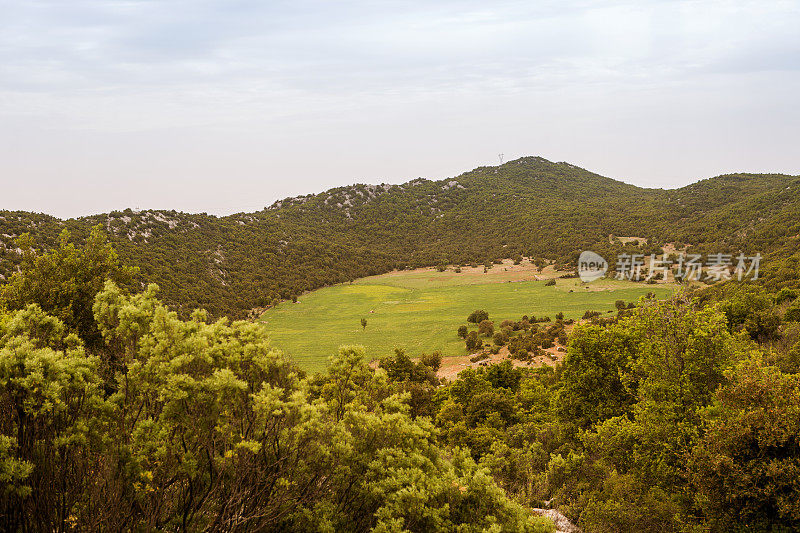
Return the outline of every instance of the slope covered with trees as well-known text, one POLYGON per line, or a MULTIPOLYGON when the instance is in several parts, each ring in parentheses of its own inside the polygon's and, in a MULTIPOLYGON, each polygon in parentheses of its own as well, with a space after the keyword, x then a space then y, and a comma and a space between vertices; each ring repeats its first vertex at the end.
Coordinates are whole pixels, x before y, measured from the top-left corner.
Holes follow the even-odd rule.
POLYGON ((647 238, 647 246, 636 251, 658 254, 665 243, 689 245, 698 252, 742 252, 767 254, 765 271, 775 288, 797 281, 800 243, 800 178, 795 176, 738 174, 716 177, 676 190, 644 189, 606 178, 566 163, 554 163, 539 157, 525 157, 497 167, 481 167, 451 179, 436 181, 417 179, 401 185, 358 185, 337 188, 315 195, 288 198, 258 212, 220 217, 164 211, 125 211, 61 221, 47 215, 8 211, 0 212, 0 274, 8 279, 22 261, 21 246, 15 240, 24 233, 32 234, 34 247, 53 248, 65 228, 81 242, 95 225, 103 227, 125 263, 139 268, 138 282, 157 281, 162 288, 162 298, 185 316, 195 307, 205 308, 215 316, 243 316, 250 310, 318 287, 399 268, 486 262, 521 255, 554 261, 560 266, 574 265, 581 250, 592 249, 611 259, 624 248, 609 235, 647 238))

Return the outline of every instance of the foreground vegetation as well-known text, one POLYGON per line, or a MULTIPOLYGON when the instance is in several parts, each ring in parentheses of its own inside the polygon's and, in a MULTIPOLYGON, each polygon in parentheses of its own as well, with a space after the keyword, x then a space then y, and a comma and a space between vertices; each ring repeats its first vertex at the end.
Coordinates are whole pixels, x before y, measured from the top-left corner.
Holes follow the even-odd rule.
POLYGON ((64 236, 55 252, 27 255, 20 271, 3 288, 0 330, 0 530, 366 531, 554 531, 553 524, 531 510, 545 505, 556 507, 588 531, 791 531, 800 527, 800 302, 791 288, 773 292, 745 284, 729 284, 664 300, 643 297, 636 306, 619 305, 613 316, 596 316, 572 332, 565 361, 554 368, 518 369, 508 362, 461 373, 456 381, 440 384, 436 376, 442 357, 432 353, 415 362, 401 350, 382 359, 376 370, 367 365, 361 347, 343 347, 325 373, 307 376, 270 347, 262 324, 209 319, 202 310, 183 320, 158 301, 156 285, 139 290, 99 231, 78 248, 64 236))
POLYGON ((125 275, 111 248, 96 237, 81 251, 64 240, 56 253, 29 258, 23 269, 3 291, 4 301, 11 309, 0 316, 0 529, 7 531, 120 530, 247 531, 554 531, 551 521, 535 516, 505 494, 467 452, 442 448, 430 418, 412 416, 408 395, 385 375, 368 369, 359 348, 343 348, 326 374, 307 379, 270 347, 262 326, 248 322, 208 321, 202 311, 183 321, 159 302, 155 284, 136 294, 128 294, 110 279, 125 275))

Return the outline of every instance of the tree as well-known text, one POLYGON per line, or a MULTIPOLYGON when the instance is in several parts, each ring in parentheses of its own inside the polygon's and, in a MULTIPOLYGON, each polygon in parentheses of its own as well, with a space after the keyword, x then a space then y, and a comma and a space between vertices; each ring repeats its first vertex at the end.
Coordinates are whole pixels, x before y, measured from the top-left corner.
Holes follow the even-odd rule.
MULTIPOLYGON (((725 371, 742 356, 743 347, 728 331, 725 316, 712 306, 699 311, 691 301, 677 297, 667 302, 652 301, 637 309, 634 315, 621 321, 619 327, 627 333, 628 342, 632 349, 629 368, 623 371, 623 383, 637 400, 624 413, 596 423, 593 431, 582 433, 581 438, 589 456, 608 469, 607 480, 618 474, 621 478, 588 504, 586 511, 597 520, 619 525, 633 518, 627 509, 631 506, 652 505, 650 509, 636 511, 639 528, 658 515, 667 519, 655 528, 662 530, 677 528, 676 518, 680 509, 686 509, 686 488, 689 477, 686 460, 698 438, 701 425, 701 414, 711 401, 715 390, 724 382, 725 371)), ((599 529, 614 530, 613 526, 599 529)))
POLYGON ((367 325, 367 320, 366 318, 362 318, 361 317, 360 322, 362 326, 362 329, 365 329, 367 325))
POLYGON ((476 331, 470 331, 466 338, 466 349, 471 352, 477 350, 482 347, 483 343, 476 331))
POLYGON ((70 233, 66 230, 62 231, 56 249, 40 255, 35 254, 33 241, 27 233, 18 239, 18 245, 23 251, 24 258, 19 271, 13 275, 7 284, 0 289, 0 297, 9 310, 21 310, 31 303, 36 303, 47 313, 56 317, 71 331, 75 331, 89 348, 95 348, 102 344, 102 339, 94 321, 92 310, 95 295, 101 291, 106 280, 110 279, 125 286, 130 283, 135 270, 121 265, 116 252, 108 241, 101 226, 94 226, 84 245, 76 246, 71 240, 70 233))
POLYGON ((466 325, 462 325, 458 327, 457 333, 460 338, 465 339, 467 335, 468 331, 468 329, 466 325))
POLYGON ((800 304, 795 303, 787 309, 784 316, 784 320, 788 322, 800 322, 800 304))
POLYGON ((571 337, 563 365, 563 387, 557 403, 557 411, 561 419, 584 429, 609 418, 626 413, 635 401, 634 392, 626 386, 625 376, 630 374, 632 361, 635 356, 635 345, 628 328, 621 326, 612 326, 608 328, 590 325, 576 328, 571 337))
POLYGON ((63 530, 68 522, 70 510, 81 501, 83 485, 91 481, 97 468, 101 466, 93 452, 92 444, 97 442, 102 424, 100 419, 106 407, 101 394, 97 358, 86 355, 82 342, 74 333, 69 334, 61 320, 45 314, 37 304, 32 304, 0 319, 0 406, 4 415, 0 424, 0 477, 4 486, 0 499, 0 528, 7 531, 26 530, 63 530))
POLYGON ((505 345, 508 340, 508 335, 505 331, 501 331, 494 334, 493 339, 494 344, 498 346, 501 346, 505 345))
POLYGON ((731 331, 746 331, 751 338, 758 341, 774 340, 779 336, 780 318, 772 308, 773 299, 761 287, 737 287, 727 295, 724 301, 720 305, 721 310, 725 313, 728 325, 731 331))
POLYGON ((422 415, 427 416, 435 416, 435 410, 434 397, 439 381, 436 374, 441 364, 441 353, 424 354, 416 364, 400 349, 395 349, 395 357, 385 357, 380 360, 379 366, 386 371, 388 379, 393 385, 396 392, 400 393, 405 392, 410 394, 409 403, 411 416, 415 418, 422 415))
POLYGON ((475 310, 468 316, 467 321, 471 323, 475 323, 477 324, 485 320, 489 320, 489 314, 484 310, 475 310))
POLYGON ((486 337, 491 337, 494 333, 494 329, 493 322, 488 320, 482 320, 479 324, 478 329, 478 333, 486 337))
POLYGON ((702 413, 707 430, 692 451, 690 463, 691 481, 697 505, 705 514, 713 530, 732 530, 743 527, 753 530, 795 530, 800 528, 800 501, 797 497, 800 474, 800 383, 797 378, 765 365, 757 358, 750 358, 738 365, 735 372, 729 372, 730 381, 716 393, 714 405, 702 413))

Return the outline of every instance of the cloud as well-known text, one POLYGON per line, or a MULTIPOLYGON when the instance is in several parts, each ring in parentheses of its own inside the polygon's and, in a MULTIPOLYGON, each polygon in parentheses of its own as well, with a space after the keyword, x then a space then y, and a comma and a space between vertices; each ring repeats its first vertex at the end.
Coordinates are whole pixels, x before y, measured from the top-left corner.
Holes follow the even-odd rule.
MULTIPOLYGON (((14 138, 23 127, 43 146, 15 144, 16 152, 0 147, 22 164, 41 148, 58 154, 68 138, 86 139, 120 155, 144 152, 159 167, 139 170, 165 176, 173 158, 192 160, 191 172, 209 172, 237 153, 237 172, 246 176, 248 165, 258 169, 263 153, 278 154, 278 148, 262 148, 248 140, 264 138, 285 152, 292 143, 323 154, 334 137, 350 140, 335 151, 344 160, 337 172, 306 158, 296 163, 306 193, 328 183, 313 176, 332 175, 351 182, 346 164, 359 157, 358 145, 372 143, 376 135, 390 137, 396 151, 420 151, 419 139, 435 142, 434 131, 448 140, 421 160, 422 168, 437 172, 471 166, 478 141, 518 147, 522 156, 546 149, 569 156, 595 154, 579 163, 645 184, 685 182, 690 165, 705 169, 724 158, 721 140, 758 118, 775 128, 791 119, 800 80, 800 1, 527 1, 417 0, 363 1, 127 0, 25 1, 0 0, 0 138, 14 138), (707 152, 720 155, 701 166, 701 156, 667 163, 661 173, 644 179, 651 161, 624 153, 625 142, 649 138, 653 131, 674 132, 689 121, 706 133, 707 152), (172 143, 177 134, 208 147, 202 154, 181 145, 167 156, 153 147, 172 143), (763 99, 787 112, 764 117, 763 99), (598 134, 610 149, 595 153, 598 134)), ((100 157, 80 165, 81 172, 132 177, 131 165, 100 157)), ((76 162, 59 162, 31 161, 30 175, 45 183, 76 162)), ((766 163, 775 156, 775 142, 748 138, 748 150, 761 149, 766 163)), ((685 148, 678 140, 658 136, 664 152, 685 148)), ((377 159, 370 166, 354 167, 352 174, 383 169, 377 159)), ((385 168, 415 172, 388 157, 385 168)), ((0 174, 16 168, 0 162, 0 174)))

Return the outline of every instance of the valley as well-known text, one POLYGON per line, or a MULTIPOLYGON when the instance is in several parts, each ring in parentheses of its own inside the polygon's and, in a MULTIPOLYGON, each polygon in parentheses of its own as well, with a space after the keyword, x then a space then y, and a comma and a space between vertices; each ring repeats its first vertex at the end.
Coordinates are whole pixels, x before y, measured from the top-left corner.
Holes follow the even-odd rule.
POLYGON ((265 312, 261 319, 266 325, 273 345, 307 371, 325 371, 329 357, 336 354, 340 345, 364 345, 368 359, 392 355, 396 347, 413 357, 439 350, 444 358, 443 367, 451 366, 447 359, 460 358, 454 364, 466 366, 464 340, 456 336, 456 330, 474 309, 485 309, 498 324, 505 319, 517 320, 524 314, 541 317, 563 312, 566 319, 580 319, 586 310, 605 312, 615 309, 615 300, 633 301, 652 291, 660 298, 668 297, 679 285, 671 283, 648 284, 606 279, 584 285, 578 278, 559 278, 563 274, 549 266, 540 271, 527 260, 518 266, 508 259, 485 272, 483 267, 462 267, 457 274, 452 266, 443 272, 430 268, 393 272, 320 289, 301 295, 295 304, 290 299, 265 312), (556 286, 544 286, 547 279, 556 279, 556 286), (361 318, 368 320, 365 329, 360 322, 361 318))

